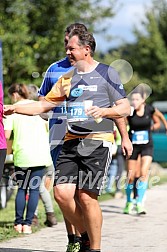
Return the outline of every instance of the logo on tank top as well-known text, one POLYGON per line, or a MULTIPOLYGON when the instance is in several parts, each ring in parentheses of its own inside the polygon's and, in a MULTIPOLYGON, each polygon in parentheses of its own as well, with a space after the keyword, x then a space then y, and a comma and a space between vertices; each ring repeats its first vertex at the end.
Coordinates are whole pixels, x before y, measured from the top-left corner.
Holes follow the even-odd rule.
POLYGON ((78 85, 78 88, 80 88, 85 91, 92 91, 97 92, 97 85, 78 85))
POLYGON ((80 88, 76 88, 71 91, 71 96, 76 97, 80 97, 83 93, 83 89, 80 88))

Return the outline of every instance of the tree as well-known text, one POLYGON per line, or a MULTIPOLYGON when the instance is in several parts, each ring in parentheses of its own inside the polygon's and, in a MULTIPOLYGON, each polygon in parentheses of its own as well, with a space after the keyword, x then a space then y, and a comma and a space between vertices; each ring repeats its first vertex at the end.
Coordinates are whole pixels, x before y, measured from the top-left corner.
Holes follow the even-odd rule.
POLYGON ((153 0, 152 7, 146 11, 145 16, 145 21, 142 22, 144 33, 135 28, 134 32, 136 37, 136 43, 132 45, 127 45, 122 47, 122 54, 126 49, 126 55, 124 54, 125 58, 132 64, 133 68, 139 75, 140 79, 144 79, 146 83, 150 85, 153 90, 153 94, 151 97, 152 100, 157 100, 166 99, 167 87, 166 82, 167 84, 167 36, 166 32, 167 28, 167 0, 153 0))
POLYGON ((22 0, 18 0, 14 2, 10 1, 1 1, 0 4, 1 13, 0 18, 1 18, 0 27, 0 37, 3 43, 3 63, 4 83, 9 85, 13 82, 19 82, 28 79, 32 72, 37 70, 37 65, 36 67, 33 50, 29 44, 31 40, 31 37, 29 33, 29 30, 27 14, 27 9, 26 7, 27 3, 25 0, 24 5, 22 0))
POLYGON ((97 53, 96 56, 96 60, 101 61, 106 64, 110 65, 116 69, 119 74, 121 82, 124 84, 124 87, 127 95, 138 85, 141 83, 148 83, 148 79, 139 77, 138 73, 135 71, 134 70, 132 62, 129 59, 129 52, 126 47, 127 46, 125 46, 118 48, 114 48, 110 49, 107 53, 103 54, 104 53, 97 53), (132 68, 127 68, 126 64, 130 65, 131 67, 132 68), (122 63, 123 60, 126 63, 122 63), (116 64, 115 66, 115 62, 117 62, 116 64))
POLYGON ((4 84, 7 86, 14 82, 21 82, 28 83, 32 82, 35 84, 40 85, 42 80, 42 74, 51 63, 59 59, 65 55, 63 41, 65 27, 71 23, 77 22, 81 22, 88 26, 90 31, 99 31, 99 23, 105 23, 105 19, 113 17, 113 7, 115 0, 108 0, 108 5, 102 5, 103 0, 86 0, 84 1, 80 0, 76 1, 68 0, 1 0, 0 3, 0 38, 3 43, 3 54, 4 76, 4 84), (33 72, 35 76, 35 72, 39 73, 40 78, 33 78, 32 74, 33 72))

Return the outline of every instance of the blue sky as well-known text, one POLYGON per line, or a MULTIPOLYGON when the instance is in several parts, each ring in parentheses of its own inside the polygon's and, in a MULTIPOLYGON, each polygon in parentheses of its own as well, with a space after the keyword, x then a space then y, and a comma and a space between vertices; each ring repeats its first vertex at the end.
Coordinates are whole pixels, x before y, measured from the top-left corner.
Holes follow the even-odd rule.
MULTIPOLYGON (((116 5, 113 11, 117 14, 116 15, 108 21, 108 29, 107 34, 112 36, 112 40, 109 42, 104 40, 104 35, 107 35, 102 33, 98 35, 95 35, 96 40, 97 44, 97 50, 105 51, 109 48, 114 47, 121 44, 123 41, 128 42, 134 42, 135 38, 132 31, 134 26, 139 27, 137 28, 142 29, 141 24, 141 20, 145 19, 144 18, 144 13, 146 9, 146 8, 150 6, 152 1, 150 0, 118 0, 116 5)), ((104 0, 105 4, 107 0, 104 0)))

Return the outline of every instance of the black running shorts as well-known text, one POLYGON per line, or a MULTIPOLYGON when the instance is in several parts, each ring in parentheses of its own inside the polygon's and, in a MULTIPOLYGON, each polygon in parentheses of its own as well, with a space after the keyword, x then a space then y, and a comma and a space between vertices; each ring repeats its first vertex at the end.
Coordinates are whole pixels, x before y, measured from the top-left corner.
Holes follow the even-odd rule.
POLYGON ((141 145, 134 144, 133 147, 133 152, 131 158, 130 156, 130 160, 137 160, 139 155, 141 155, 141 157, 144 156, 151 156, 152 158, 153 154, 153 145, 149 143, 147 144, 139 144, 141 145))
POLYGON ((74 140, 69 140, 64 143, 61 151, 60 152, 56 167, 54 185, 55 186, 59 184, 70 183, 76 184, 77 189, 83 189, 94 193, 100 195, 105 185, 106 178, 109 166, 111 162, 112 155, 111 154, 112 143, 104 141, 99 140, 85 139, 72 139, 74 140))

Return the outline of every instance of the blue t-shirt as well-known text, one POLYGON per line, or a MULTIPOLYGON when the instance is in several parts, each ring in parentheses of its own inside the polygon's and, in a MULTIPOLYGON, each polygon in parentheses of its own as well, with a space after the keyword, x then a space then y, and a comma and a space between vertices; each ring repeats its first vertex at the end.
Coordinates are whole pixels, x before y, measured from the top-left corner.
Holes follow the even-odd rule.
MULTIPOLYGON (((66 57, 50 65, 46 72, 42 83, 38 93, 39 96, 46 96, 61 76, 69 71, 73 68, 70 63, 67 57, 66 57)), ((56 107, 53 109, 53 113, 50 119, 49 120, 49 131, 50 129, 49 135, 49 139, 51 151, 51 155, 52 153, 52 149, 56 151, 55 147, 62 144, 62 141, 64 137, 66 129, 66 121, 67 120, 63 119, 64 115, 62 112, 63 112, 63 104, 62 106, 56 107)), ((53 159, 53 155, 52 158, 54 162, 55 160, 53 159)))
POLYGON ((61 60, 54 63, 49 66, 46 72, 42 83, 38 93, 39 93, 39 96, 46 96, 48 92, 52 89, 53 86, 64 73, 66 73, 73 68, 70 63, 67 57, 62 59, 61 60))
MULTIPOLYGON (((52 88, 56 83, 61 76, 66 73, 73 68, 70 63, 67 57, 63 59, 50 65, 45 74, 43 81, 39 90, 38 93, 39 96, 46 96, 52 88)), ((57 119, 64 115, 62 115, 62 111, 63 111, 61 107, 55 107, 53 110, 54 113, 51 119, 50 120, 49 127, 52 128, 50 127, 54 124, 58 124, 62 123, 62 120, 60 119, 61 120, 57 119)))

